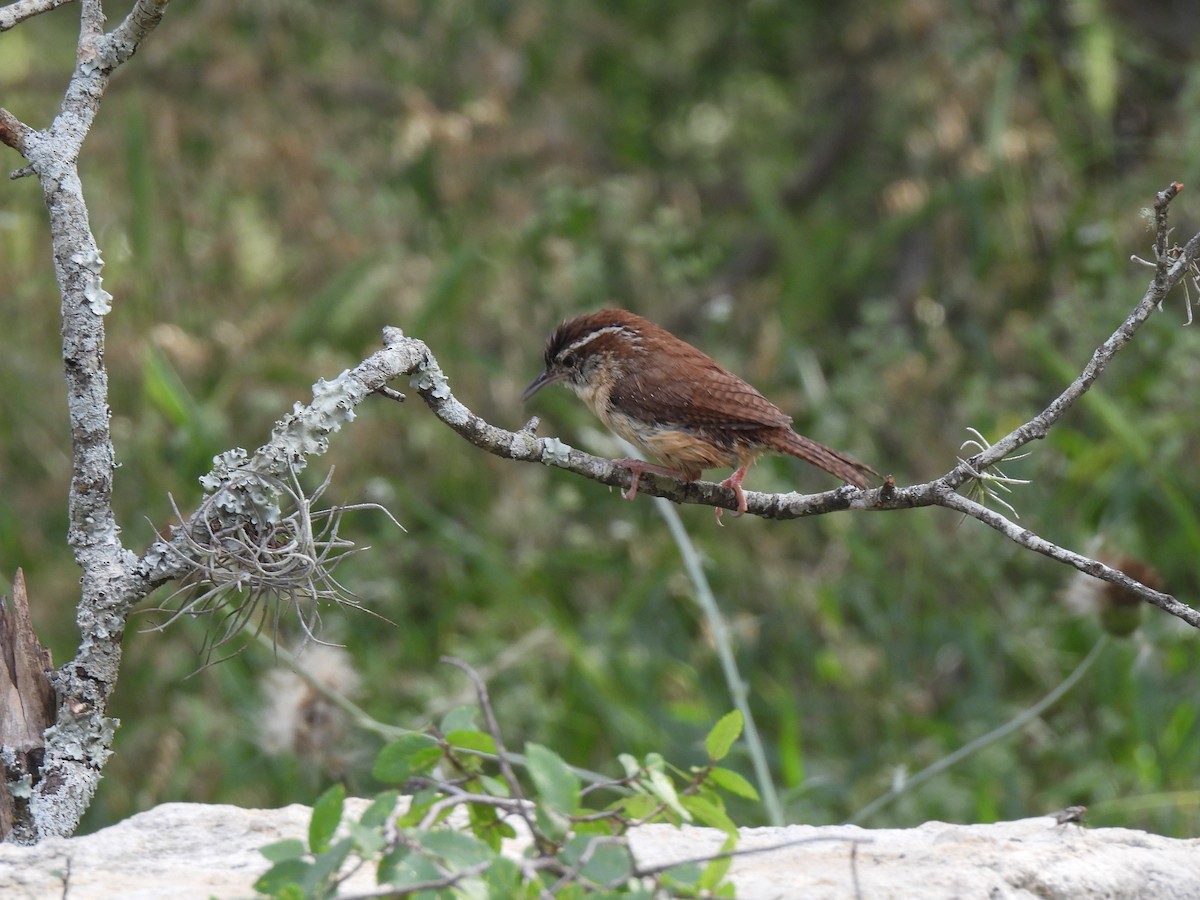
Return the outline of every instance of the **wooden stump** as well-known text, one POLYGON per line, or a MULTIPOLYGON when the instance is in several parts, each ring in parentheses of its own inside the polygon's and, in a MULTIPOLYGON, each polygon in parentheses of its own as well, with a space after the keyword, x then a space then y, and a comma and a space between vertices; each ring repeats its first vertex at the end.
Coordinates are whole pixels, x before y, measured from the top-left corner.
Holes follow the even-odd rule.
POLYGON ((56 721, 56 696, 49 677, 52 670, 51 654, 40 642, 33 628, 22 569, 18 569, 14 581, 12 598, 0 597, 0 766, 3 770, 3 781, 0 785, 0 842, 8 838, 18 819, 28 819, 18 813, 19 806, 26 804, 42 763, 44 743, 43 732, 56 721))

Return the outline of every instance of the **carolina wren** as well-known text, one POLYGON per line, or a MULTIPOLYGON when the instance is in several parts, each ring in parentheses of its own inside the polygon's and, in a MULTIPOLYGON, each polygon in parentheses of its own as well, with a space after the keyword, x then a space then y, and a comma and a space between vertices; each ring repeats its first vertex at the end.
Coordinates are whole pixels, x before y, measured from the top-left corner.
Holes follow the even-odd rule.
POLYGON ((869 485, 868 476, 881 477, 873 468, 791 430, 791 419, 746 382, 723 368, 706 354, 644 318, 621 309, 609 308, 564 321, 549 337, 545 351, 545 369, 526 389, 521 398, 526 401, 547 384, 561 382, 577 394, 609 429, 666 465, 660 466, 633 459, 613 460, 633 473, 632 483, 623 496, 630 501, 636 496, 640 475, 648 471, 693 482, 708 468, 729 467, 736 471, 720 484, 735 490, 738 516, 747 510, 742 485, 748 466, 767 451, 793 455, 862 489, 869 485))

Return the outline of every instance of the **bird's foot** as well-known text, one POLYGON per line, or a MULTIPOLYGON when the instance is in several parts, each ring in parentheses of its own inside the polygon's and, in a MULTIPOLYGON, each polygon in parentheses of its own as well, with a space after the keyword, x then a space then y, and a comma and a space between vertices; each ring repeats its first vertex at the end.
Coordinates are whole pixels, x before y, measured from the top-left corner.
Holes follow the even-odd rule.
MULTIPOLYGON (((737 501, 737 506, 734 516, 739 517, 747 511, 747 504, 744 492, 741 486, 747 471, 747 466, 742 466, 726 479, 720 482, 720 486, 728 487, 733 490, 737 501)), ((721 520, 724 510, 718 506, 716 510, 716 520, 718 525, 723 525, 721 520)))
POLYGON ((632 479, 629 489, 622 493, 623 498, 627 500, 633 500, 637 494, 641 475, 647 473, 658 474, 677 479, 684 480, 683 474, 677 470, 668 467, 652 464, 645 461, 631 458, 613 459, 613 464, 628 469, 632 475, 632 479))

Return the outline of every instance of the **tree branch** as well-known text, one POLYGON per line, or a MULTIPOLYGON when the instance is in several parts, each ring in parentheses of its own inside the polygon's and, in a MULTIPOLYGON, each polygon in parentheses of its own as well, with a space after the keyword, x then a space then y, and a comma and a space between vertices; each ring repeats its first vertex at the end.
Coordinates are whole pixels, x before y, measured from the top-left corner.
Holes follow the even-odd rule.
POLYGON ((121 643, 136 557, 122 545, 111 504, 115 455, 109 427, 108 384, 104 360, 104 317, 111 309, 113 298, 102 286, 103 259, 93 236, 76 163, 112 72, 157 22, 142 0, 135 6, 136 23, 122 32, 120 49, 103 32, 104 12, 99 0, 83 0, 76 66, 56 118, 45 133, 29 128, 7 113, 0 115, 0 139, 23 154, 39 178, 49 215, 54 264, 61 295, 63 354, 73 451, 68 537, 81 571, 81 599, 76 613, 82 639, 76 658, 56 673, 55 686, 60 698, 57 723, 47 730, 44 762, 30 799, 22 834, 31 840, 72 833, 91 798, 109 753, 115 723, 104 715, 118 671, 121 643))
MULTIPOLYGON (((1096 350, 1081 375, 1042 412, 980 453, 958 465, 936 480, 900 489, 890 482, 880 489, 860 490, 848 485, 817 495, 746 493, 747 513, 770 519, 791 519, 823 514, 844 509, 891 510, 941 506, 963 512, 1000 532, 1015 542, 1090 575, 1122 587, 1193 626, 1200 629, 1200 611, 1146 585, 1109 566, 1058 545, 957 492, 958 488, 1030 441, 1044 437, 1100 375, 1200 256, 1200 233, 1192 237, 1184 247, 1167 248, 1166 207, 1183 187, 1175 182, 1157 195, 1155 206, 1157 267, 1155 276, 1141 301, 1116 331, 1096 350)), ((478 417, 454 397, 435 359, 427 354, 425 366, 413 385, 435 415, 472 444, 500 457, 555 466, 604 484, 627 489, 632 478, 627 468, 574 449, 555 438, 535 438, 536 418, 516 433, 499 428, 478 417)), ((707 505, 731 510, 737 508, 733 491, 717 484, 700 481, 683 483, 664 476, 642 475, 639 492, 681 503, 707 505)))
POLYGON ((123 63, 133 56, 141 42, 158 24, 162 18, 169 0, 138 0, 127 16, 107 37, 111 50, 114 67, 123 63))
POLYGON ((19 120, 6 109, 0 107, 0 142, 12 148, 23 156, 27 156, 27 143, 34 133, 34 129, 19 120))
POLYGON ((8 30, 25 20, 63 5, 72 0, 18 0, 0 9, 0 32, 8 30))
MULTIPOLYGON (((940 506, 959 511, 983 522, 1019 544, 1093 576, 1121 586, 1194 627, 1200 628, 1200 612, 1167 594, 1155 590, 1106 565, 1055 544, 956 492, 955 487, 967 479, 960 478, 961 467, 956 467, 938 479, 908 487, 861 490, 848 485, 819 494, 745 492, 748 514, 770 519, 795 519, 848 509, 883 511, 940 506)), ((604 484, 627 489, 632 477, 627 469, 608 460, 573 449, 556 438, 534 438, 535 419, 519 432, 510 432, 487 423, 464 406, 451 393, 432 355, 427 356, 426 372, 437 371, 439 380, 431 382, 422 375, 414 378, 414 387, 437 417, 474 445, 503 458, 555 466, 604 484)), ((731 489, 707 481, 681 482, 664 476, 642 475, 638 493, 662 497, 677 503, 736 509, 736 500, 731 489)))
POLYGON ((945 490, 938 493, 937 505, 959 511, 986 524, 1021 546, 1071 566, 1082 572, 1121 587, 1195 627, 1200 629, 1200 611, 1182 603, 1172 596, 1155 590, 1132 578, 1119 570, 1048 541, 1027 528, 1013 522, 1002 515, 951 490, 945 490))

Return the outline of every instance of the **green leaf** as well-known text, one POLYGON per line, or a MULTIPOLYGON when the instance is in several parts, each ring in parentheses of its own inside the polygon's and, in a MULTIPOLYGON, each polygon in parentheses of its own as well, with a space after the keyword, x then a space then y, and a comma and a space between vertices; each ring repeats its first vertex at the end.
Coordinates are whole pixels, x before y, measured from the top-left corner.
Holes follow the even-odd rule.
POLYGON ((720 804, 707 797, 692 794, 682 797, 680 802, 699 823, 719 829, 730 835, 737 835, 737 827, 720 804))
POLYGON ((491 735, 475 730, 456 730, 446 734, 445 739, 447 743, 456 748, 478 751, 492 754, 496 753, 496 744, 491 735))
POLYGON ((729 752, 734 743, 742 733, 744 721, 741 711, 733 710, 721 718, 713 727, 705 738, 705 746, 710 760, 715 762, 724 758, 729 752))
POLYGON ((478 803, 472 803, 467 806, 470 831, 478 838, 486 843, 491 850, 498 852, 503 844, 499 817, 495 807, 488 804, 478 803))
POLYGON ((431 736, 418 733, 411 733, 403 736, 383 747, 377 756, 372 771, 373 776, 380 781, 395 783, 402 783, 416 774, 422 774, 433 768, 442 754, 437 743, 431 736))
POLYGON ((345 797, 345 787, 340 784, 335 784, 322 794, 314 805, 308 833, 309 846, 313 853, 321 853, 327 850, 330 842, 341 820, 345 797))
POLYGON ((404 866, 408 865, 408 857, 412 855, 411 849, 406 846, 395 846, 381 857, 376 868, 376 881, 380 884, 390 884, 394 875, 404 866))
POLYGON ((388 790, 377 795, 360 817, 359 824, 367 828, 382 827, 395 810, 398 802, 399 792, 392 790, 388 790))
POLYGON ((570 829, 571 821, 568 817, 550 806, 540 799, 535 806, 535 822, 537 830, 552 841, 560 841, 566 837, 570 829))
POLYGON ((527 742, 525 750, 527 768, 541 801, 554 811, 568 817, 576 813, 579 806, 580 781, 559 756, 544 746, 527 742))
POLYGON ((474 731, 478 730, 476 721, 478 713, 478 708, 474 706, 460 706, 453 709, 444 716, 439 725, 439 731, 445 735, 458 731, 474 731))
POLYGON ((360 856, 371 857, 383 850, 387 843, 382 826, 365 826, 360 823, 350 823, 349 828, 349 834, 356 850, 360 856))
POLYGON ((800 733, 799 714, 789 704, 779 711, 778 721, 775 725, 779 735, 777 742, 777 755, 780 771, 786 786, 797 787, 805 782, 805 764, 800 733))
MULTIPOLYGON (((702 890, 713 891, 721 885, 733 861, 732 855, 717 859, 714 859, 707 863, 697 883, 697 888, 702 890)), ((719 853, 730 853, 736 848, 737 842, 736 830, 723 844, 719 853)))
POLYGON ((307 849, 303 841, 293 838, 289 838, 269 844, 260 848, 260 852, 270 861, 275 863, 282 862, 286 860, 302 858, 306 853, 307 849))
POLYGON ((639 761, 633 755, 626 753, 622 753, 617 757, 625 772, 626 777, 633 777, 637 775, 641 772, 642 767, 639 761))
POLYGON ((633 871, 633 860, 627 847, 620 844, 611 843, 611 838, 603 838, 591 835, 575 836, 567 842, 561 854, 562 860, 569 866, 575 866, 585 853, 591 848, 591 855, 580 871, 584 878, 600 884, 621 881, 631 876, 633 871))
POLYGON ((321 896, 327 896, 329 886, 348 857, 353 847, 352 838, 346 837, 331 845, 328 850, 318 855, 309 871, 305 886, 309 889, 310 895, 321 896))
POLYGON ((654 797, 666 805, 686 821, 691 821, 692 816, 681 804, 674 784, 668 775, 658 770, 653 770, 648 773, 648 777, 644 783, 654 797))
POLYGON ((448 828, 419 833, 417 842, 431 854, 441 858, 454 868, 462 869, 490 859, 495 855, 494 851, 483 842, 468 834, 448 828))
POLYGON ((442 796, 437 788, 427 788, 417 792, 411 797, 407 811, 397 818, 396 825, 401 828, 411 827, 420 823, 430 808, 442 796))
POLYGON ((488 900, 508 900, 513 897, 522 896, 519 892, 522 880, 521 870, 515 861, 499 855, 486 871, 483 877, 488 889, 488 900))
MULTIPOLYGON (((573 832, 577 835, 612 835, 614 823, 611 817, 605 816, 604 818, 591 821, 574 821, 573 826, 573 832)), ((598 811, 580 808, 579 816, 588 816, 594 814, 598 811)))
POLYGON ((511 796, 511 790, 508 784, 504 780, 486 775, 480 775, 480 782, 484 792, 493 797, 508 798, 511 796))
POLYGON ((673 888, 686 890, 690 892, 694 891, 703 871, 696 863, 687 862, 671 868, 661 874, 663 886, 669 889, 673 888))
POLYGON ((183 427, 197 418, 197 408, 194 400, 188 392, 184 382, 168 361, 156 350, 152 348, 144 352, 142 370, 143 386, 148 399, 175 427, 183 427))
POLYGON ((444 877, 433 860, 411 851, 406 847, 400 847, 385 855, 377 870, 377 878, 380 883, 385 883, 401 888, 405 885, 444 877))
POLYGON ((300 859, 291 859, 277 863, 255 881, 253 886, 256 891, 276 897, 280 897, 287 888, 297 888, 307 881, 312 864, 300 859))
POLYGON ((715 767, 707 773, 706 781, 740 797, 756 801, 760 800, 758 792, 750 782, 738 773, 721 767, 715 767))
POLYGON ((658 805, 657 801, 647 794, 636 794, 621 799, 615 806, 628 818, 634 820, 641 820, 650 814, 658 805))

